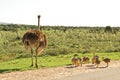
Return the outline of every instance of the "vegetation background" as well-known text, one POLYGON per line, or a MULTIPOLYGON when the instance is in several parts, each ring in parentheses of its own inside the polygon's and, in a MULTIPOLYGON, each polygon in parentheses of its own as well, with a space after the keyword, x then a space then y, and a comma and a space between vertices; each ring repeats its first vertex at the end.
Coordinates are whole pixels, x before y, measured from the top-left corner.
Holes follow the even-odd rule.
MULTIPOLYGON (((93 27, 81 26, 77 27, 69 26, 41 26, 41 29, 44 34, 46 34, 48 40, 48 44, 47 48, 38 56, 41 56, 42 60, 40 61, 44 61, 45 57, 48 56, 50 56, 46 58, 51 58, 47 60, 52 63, 50 63, 50 64, 55 63, 55 59, 58 58, 64 58, 63 62, 67 57, 68 59, 68 63, 71 63, 70 62, 71 57, 72 59, 73 54, 79 54, 81 58, 82 57, 86 55, 90 57, 92 57, 92 53, 94 53, 94 52, 100 55, 103 55, 102 53, 107 56, 109 56, 111 53, 113 59, 119 59, 120 57, 120 53, 119 55, 120 49, 120 27, 113 27, 109 26, 103 27, 93 27), (54 62, 51 61, 53 60, 54 62)), ((4 62, 13 63, 8 61, 14 60, 18 60, 18 59, 24 62, 24 58, 28 60, 30 56, 30 50, 26 51, 24 48, 22 41, 22 37, 24 33, 30 29, 37 29, 37 26, 33 25, 27 25, 9 24, 1 24, 0 27, 0 59, 1 65, 5 64, 1 62, 4 62)), ((6 70, 2 68, 4 66, 0 67, 1 72, 3 72, 6 70)), ((26 65, 27 67, 29 63, 30 65, 30 59, 27 65, 26 63, 26 65)), ((42 65, 47 67, 49 64, 43 65, 45 64, 42 65)), ((12 68, 12 72, 14 69, 16 70, 13 66, 12 68)), ((10 67, 7 66, 7 69, 10 69, 10 67)), ((66 63, 60 65, 63 65, 67 64, 67 62, 66 62, 66 63)), ((58 65, 59 67, 60 63, 56 65, 57 67, 58 65)), ((15 63, 20 63, 19 61, 15 63)))

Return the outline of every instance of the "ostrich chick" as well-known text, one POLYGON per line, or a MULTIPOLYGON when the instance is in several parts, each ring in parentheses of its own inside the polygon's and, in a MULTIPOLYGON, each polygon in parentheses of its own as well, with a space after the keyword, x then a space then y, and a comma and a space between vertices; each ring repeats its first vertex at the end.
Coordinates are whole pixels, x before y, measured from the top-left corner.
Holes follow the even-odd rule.
POLYGON ((100 63, 99 57, 97 56, 96 55, 94 62, 95 60, 95 64, 97 68, 98 68, 98 67, 100 63))
POLYGON ((106 67, 110 66, 109 65, 110 59, 108 58, 104 58, 103 56, 103 61, 107 64, 106 67))
POLYGON ((81 62, 88 63, 89 63, 89 60, 91 60, 87 57, 83 57, 83 61, 81 62))
POLYGON ((77 57, 79 55, 74 55, 74 56, 71 61, 72 61, 72 64, 76 67, 78 67, 80 64, 82 67, 82 59, 77 57))

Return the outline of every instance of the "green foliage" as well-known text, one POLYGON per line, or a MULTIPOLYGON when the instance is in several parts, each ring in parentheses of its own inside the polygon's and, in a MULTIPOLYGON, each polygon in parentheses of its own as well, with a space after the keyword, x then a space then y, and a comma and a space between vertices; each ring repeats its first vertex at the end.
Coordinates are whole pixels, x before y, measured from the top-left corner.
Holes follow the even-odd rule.
MULTIPOLYGON (((75 53, 80 53, 84 54, 94 52, 120 52, 120 46, 119 48, 120 42, 120 28, 118 27, 111 27, 109 26, 105 28, 103 27, 76 27, 54 26, 41 26, 42 32, 44 32, 46 35, 48 40, 48 44, 47 48, 43 50, 42 54, 40 56, 50 55, 52 56, 65 55, 75 53), (105 30, 110 31, 112 30, 112 32, 105 32, 105 30)), ((30 57, 30 51, 25 51, 22 41, 23 34, 28 30, 31 29, 37 29, 37 26, 33 25, 24 25, 10 24, 8 25, 0 25, 0 61, 4 61, 13 59, 18 58, 16 59, 21 58, 30 57)))

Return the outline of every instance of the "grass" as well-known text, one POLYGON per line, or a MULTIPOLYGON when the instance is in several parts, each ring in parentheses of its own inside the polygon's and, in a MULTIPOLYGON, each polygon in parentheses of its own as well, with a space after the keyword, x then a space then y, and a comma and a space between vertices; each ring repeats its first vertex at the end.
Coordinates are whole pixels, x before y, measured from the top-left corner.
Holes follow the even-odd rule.
MULTIPOLYGON (((27 70, 36 69, 34 65, 34 67, 30 67, 31 63, 31 58, 19 58, 21 59, 16 59, 9 61, 1 62, 0 65, 1 65, 0 68, 0 73, 12 72, 13 71, 20 71, 27 70)), ((62 56, 54 56, 56 57, 50 56, 42 56, 44 57, 39 57, 38 64, 40 69, 41 68, 45 68, 52 67, 63 66, 69 63, 70 63, 70 58, 68 59, 67 57, 67 60, 65 56, 64 57, 62 56), (66 63, 65 61, 66 60, 66 63)), ((35 63, 35 60, 34 61, 35 63)))
MULTIPOLYGON (((46 34, 48 42, 47 48, 45 49, 44 50, 39 58, 38 62, 39 68, 46 68, 51 67, 64 66, 70 64, 71 64, 71 59, 75 53, 79 55, 80 57, 87 56, 91 58, 92 58, 92 52, 96 52, 99 55, 104 57, 108 57, 112 59, 112 60, 116 60, 120 59, 120 53, 119 55, 120 50, 120 46, 119 48, 120 42, 120 28, 112 28, 112 32, 106 32, 104 27, 81 27, 75 27, 53 26, 55 27, 49 26, 44 27, 42 28, 42 32, 46 34), (109 52, 107 53, 101 53, 103 52, 109 52), (112 52, 117 52, 115 53, 110 53, 112 52)), ((24 48, 22 41, 23 34, 28 30, 31 29, 37 29, 37 26, 25 25, 14 25, 10 24, 12 25, 0 25, 0 73, 3 73, 15 71, 21 71, 25 70, 36 69, 35 67, 29 67, 31 64, 31 59, 27 57, 30 57, 30 51, 25 51, 24 48)))
MULTIPOLYGON (((113 32, 105 32, 105 28, 100 27, 80 27, 76 27, 54 26, 56 27, 48 26, 42 28, 42 32, 47 36, 48 45, 47 43, 47 47, 43 52, 42 51, 43 55, 48 55, 55 56, 63 54, 79 53, 83 53, 100 52, 120 52, 120 46, 119 48, 120 42, 120 28, 112 28, 112 30, 113 32), (117 30, 116 33, 113 33, 116 29, 117 30)), ((31 27, 31 25, 27 26, 28 25, 14 25, 10 24, 12 25, 0 25, 0 62, 14 59, 18 58, 22 58, 29 57, 29 53, 31 52, 26 52, 23 45, 22 40, 23 34, 30 29, 37 29, 37 26, 35 26, 31 27)))
MULTIPOLYGON (((8 61, 1 62, 0 65, 0 73, 5 73, 9 72, 18 71, 31 70, 31 69, 33 70, 37 68, 33 67, 30 67, 31 63, 31 58, 19 58, 21 59, 16 59, 8 61)), ((72 58, 74 54, 68 54, 66 55, 52 56, 45 56, 39 57, 38 64, 40 69, 41 68, 45 68, 54 67, 63 66, 70 65, 71 63, 71 58, 72 58)), ((102 57, 107 57, 111 59, 112 60, 119 60, 120 58, 120 54, 118 53, 95 53, 100 56, 101 56, 100 58, 102 61, 102 57)), ((77 53, 75 54, 77 54, 82 58, 83 56, 87 56, 91 58, 92 58, 92 53, 83 54, 77 53)))

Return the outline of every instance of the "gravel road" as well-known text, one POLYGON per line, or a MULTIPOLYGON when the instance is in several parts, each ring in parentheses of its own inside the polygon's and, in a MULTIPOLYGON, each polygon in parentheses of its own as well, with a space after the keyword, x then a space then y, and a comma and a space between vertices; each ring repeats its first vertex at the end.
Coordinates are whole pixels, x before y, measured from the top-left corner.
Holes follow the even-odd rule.
POLYGON ((83 66, 82 67, 78 67, 74 68, 70 66, 66 66, 53 68, 40 69, 36 70, 20 71, 15 72, 7 73, 0 74, 0 80, 120 80, 120 76, 119 78, 120 72, 120 61, 111 61, 110 66, 107 68, 103 67, 107 65, 103 62, 100 64, 99 68, 95 68, 95 66, 90 63, 91 64, 83 64, 83 66))
POLYGON ((118 68, 119 67, 115 68, 107 68, 103 70, 99 71, 92 72, 80 74, 76 75, 63 78, 59 79, 55 79, 58 80, 120 80, 120 67, 118 68))

